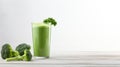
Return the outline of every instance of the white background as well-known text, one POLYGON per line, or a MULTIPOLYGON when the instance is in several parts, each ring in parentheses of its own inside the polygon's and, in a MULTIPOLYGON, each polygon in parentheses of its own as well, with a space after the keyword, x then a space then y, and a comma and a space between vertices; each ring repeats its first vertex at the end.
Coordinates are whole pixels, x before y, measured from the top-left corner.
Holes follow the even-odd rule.
POLYGON ((51 51, 97 51, 120 51, 120 0, 0 0, 0 46, 1 46, 5 43, 10 43, 14 48, 19 44, 24 42, 30 44, 32 47, 32 39, 31 26, 31 22, 42 22, 43 20, 44 19, 48 17, 52 17, 56 19, 58 23, 58 25, 57 26, 52 28, 52 34, 51 51))

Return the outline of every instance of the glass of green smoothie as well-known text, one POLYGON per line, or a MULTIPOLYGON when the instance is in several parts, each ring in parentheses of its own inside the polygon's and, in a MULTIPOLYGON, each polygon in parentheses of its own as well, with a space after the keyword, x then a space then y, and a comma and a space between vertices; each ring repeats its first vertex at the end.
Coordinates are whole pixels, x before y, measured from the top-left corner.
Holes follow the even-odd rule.
POLYGON ((33 45, 33 50, 34 56, 40 57, 44 57, 49 58, 50 54, 50 42, 51 38, 50 40, 51 34, 51 25, 55 25, 54 26, 56 25, 56 21, 52 18, 47 18, 49 19, 45 19, 42 23, 32 23, 32 31, 33 45))

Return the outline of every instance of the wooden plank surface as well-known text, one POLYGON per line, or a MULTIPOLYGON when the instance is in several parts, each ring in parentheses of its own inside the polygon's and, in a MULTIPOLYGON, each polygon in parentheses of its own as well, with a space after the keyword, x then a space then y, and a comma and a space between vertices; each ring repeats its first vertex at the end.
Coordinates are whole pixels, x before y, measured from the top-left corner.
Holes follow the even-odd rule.
POLYGON ((67 53, 57 54, 52 56, 48 59, 36 57, 33 57, 32 61, 28 62, 22 61, 17 61, 7 62, 4 60, 0 59, 0 67, 3 66, 7 66, 5 67, 9 66, 13 66, 13 67, 18 65, 19 66, 27 66, 31 67, 36 66, 49 66, 47 65, 52 66, 64 66, 73 67, 71 66, 76 67, 81 67, 79 66, 83 67, 81 66, 85 67, 83 66, 87 67, 88 65, 88 67, 92 66, 90 67, 97 66, 108 66, 106 67, 110 66, 109 67, 111 66, 116 67, 120 67, 120 53, 118 52, 79 52, 75 53, 67 53))

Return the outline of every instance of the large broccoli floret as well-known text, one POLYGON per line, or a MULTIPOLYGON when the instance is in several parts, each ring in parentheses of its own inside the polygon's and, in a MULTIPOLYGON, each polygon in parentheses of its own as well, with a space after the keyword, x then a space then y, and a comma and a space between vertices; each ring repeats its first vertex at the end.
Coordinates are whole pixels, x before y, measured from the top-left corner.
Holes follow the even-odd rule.
POLYGON ((25 51, 24 49, 24 55, 22 56, 19 55, 19 56, 11 58, 7 58, 6 61, 18 61, 22 60, 27 61, 31 61, 32 57, 32 55, 30 51, 26 49, 25 51))
POLYGON ((16 51, 18 51, 21 57, 24 53, 25 48, 26 49, 30 50, 31 49, 30 45, 29 45, 25 43, 21 43, 23 44, 19 44, 16 48, 16 51))
POLYGON ((17 56, 20 54, 16 51, 14 51, 10 45, 11 44, 7 44, 7 43, 3 45, 2 48, 1 53, 1 57, 4 59, 17 56))

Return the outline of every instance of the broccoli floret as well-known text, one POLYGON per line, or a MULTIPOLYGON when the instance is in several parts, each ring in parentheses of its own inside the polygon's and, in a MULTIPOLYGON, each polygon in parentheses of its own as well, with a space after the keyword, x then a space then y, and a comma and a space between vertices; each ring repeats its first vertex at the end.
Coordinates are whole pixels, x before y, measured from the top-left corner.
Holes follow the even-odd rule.
POLYGON ((25 48, 26 49, 30 50, 31 49, 30 45, 29 45, 25 43, 23 43, 19 44, 16 48, 16 51, 18 51, 21 57, 24 53, 25 48))
POLYGON ((26 49, 24 51, 24 55, 20 56, 20 55, 16 57, 11 58, 7 58, 6 61, 18 61, 22 60, 27 61, 31 61, 32 57, 32 55, 30 51, 26 49))
POLYGON ((10 45, 11 44, 7 44, 7 43, 3 45, 2 48, 1 53, 1 57, 4 59, 17 56, 20 54, 16 51, 14 51, 10 45))
POLYGON ((17 51, 12 51, 12 57, 15 57, 19 55, 19 52, 17 51))
POLYGON ((57 24, 57 22, 52 18, 48 18, 43 21, 43 22, 47 24, 50 23, 52 25, 56 26, 57 24))

